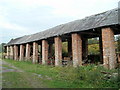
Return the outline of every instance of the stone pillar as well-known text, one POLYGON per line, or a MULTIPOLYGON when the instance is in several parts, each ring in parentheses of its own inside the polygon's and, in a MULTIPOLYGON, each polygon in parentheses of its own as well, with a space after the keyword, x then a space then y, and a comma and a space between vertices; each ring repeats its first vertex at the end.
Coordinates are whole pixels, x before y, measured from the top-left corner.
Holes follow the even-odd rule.
POLYGON ((83 38, 82 41, 82 52, 83 60, 85 63, 88 59, 88 39, 87 38, 83 38))
POLYGON ((73 65, 74 67, 79 66, 83 65, 82 64, 82 40, 80 35, 76 33, 72 34, 72 49, 73 61, 73 65))
POLYGON ((34 65, 36 63, 38 63, 38 44, 35 42, 33 42, 33 61, 34 65))
POLYGON ((55 42, 55 66, 59 66, 62 65, 62 41, 61 37, 56 37, 54 38, 55 42))
POLYGON ((8 45, 7 48, 7 59, 9 59, 10 54, 9 49, 10 49, 8 45))
POLYGON ((30 60, 30 48, 31 50, 30 44, 26 44, 26 51, 25 58, 26 62, 28 60, 30 60))
POLYGON ((18 46, 16 45, 14 45, 14 60, 18 60, 18 46))
POLYGON ((68 56, 71 57, 72 53, 72 42, 71 37, 69 41, 68 39, 68 56))
POLYGON ((42 40, 42 64, 48 64, 48 44, 47 40, 42 40))
POLYGON ((103 65, 107 68, 112 69, 116 67, 116 60, 115 47, 114 37, 114 33, 112 29, 110 28, 103 28, 102 31, 102 37, 103 51, 103 65))
POLYGON ((14 50, 13 46, 10 46, 10 59, 14 59, 14 50))
POLYGON ((25 49, 24 45, 20 45, 20 61, 24 60, 24 47, 25 49))

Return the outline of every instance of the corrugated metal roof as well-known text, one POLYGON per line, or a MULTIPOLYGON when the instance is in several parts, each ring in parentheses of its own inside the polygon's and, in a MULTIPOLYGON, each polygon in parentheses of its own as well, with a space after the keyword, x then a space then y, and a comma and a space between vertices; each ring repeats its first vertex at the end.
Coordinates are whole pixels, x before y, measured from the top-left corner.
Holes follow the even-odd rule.
POLYGON ((83 31, 96 28, 105 26, 118 24, 118 9, 114 9, 112 10, 111 10, 98 14, 87 17, 83 19, 74 21, 64 24, 51 28, 45 31, 30 35, 28 35, 14 39, 13 38, 10 42, 9 41, 7 45, 11 45, 18 44, 26 43, 39 40, 44 39, 51 37, 57 36, 73 32, 83 31))

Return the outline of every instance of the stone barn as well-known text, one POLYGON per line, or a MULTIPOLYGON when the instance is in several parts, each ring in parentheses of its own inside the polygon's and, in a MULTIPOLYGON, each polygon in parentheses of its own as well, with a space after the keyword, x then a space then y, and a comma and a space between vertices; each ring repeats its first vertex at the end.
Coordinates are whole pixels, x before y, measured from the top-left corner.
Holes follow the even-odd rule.
POLYGON ((44 31, 30 35, 26 35, 22 37, 20 37, 13 39, 10 40, 5 47, 6 48, 7 58, 8 58, 20 61, 25 60, 30 60, 34 63, 39 63, 48 65, 48 63, 49 59, 53 59, 54 65, 57 66, 61 66, 63 63, 64 59, 71 61, 71 63, 74 67, 83 65, 83 61, 88 59, 88 39, 97 37, 99 38, 100 56, 101 61, 104 66, 105 67, 111 69, 116 67, 117 63, 117 58, 115 50, 115 44, 114 35, 120 34, 120 26, 118 22, 118 9, 113 9, 102 13, 90 16, 83 19, 74 21, 54 27, 44 31), (62 52, 62 42, 67 42, 68 48, 68 57, 67 57, 63 59, 62 52), (52 57, 53 50, 52 49, 54 45, 54 57, 52 57))

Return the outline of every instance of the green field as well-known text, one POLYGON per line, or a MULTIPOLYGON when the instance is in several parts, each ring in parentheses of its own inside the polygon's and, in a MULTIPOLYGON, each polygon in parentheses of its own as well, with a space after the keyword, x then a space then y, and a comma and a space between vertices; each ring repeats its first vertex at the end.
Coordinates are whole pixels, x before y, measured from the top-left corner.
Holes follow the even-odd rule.
MULTIPOLYGON (((15 88, 23 88, 21 87, 28 88, 39 88, 43 87, 52 88, 118 88, 118 86, 120 83, 120 81, 118 81, 118 75, 114 75, 119 71, 117 69, 109 70, 105 69, 101 66, 98 65, 98 66, 92 64, 85 66, 78 67, 76 68, 71 67, 73 66, 62 67, 46 66, 38 64, 32 64, 31 62, 27 62, 21 61, 22 62, 10 60, 6 59, 5 61, 24 71, 25 72, 9 72, 3 73, 3 87, 7 87, 10 88, 10 87, 15 88)), ((7 67, 6 65, 5 67, 7 67)))

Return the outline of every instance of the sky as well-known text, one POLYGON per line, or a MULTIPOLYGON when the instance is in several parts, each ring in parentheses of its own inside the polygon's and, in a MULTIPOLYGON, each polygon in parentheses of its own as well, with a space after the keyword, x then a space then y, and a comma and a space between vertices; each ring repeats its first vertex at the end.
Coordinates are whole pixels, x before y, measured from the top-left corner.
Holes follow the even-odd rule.
POLYGON ((104 12, 105 11, 113 9, 118 7, 118 4, 119 0, 0 0, 0 43, 6 43, 10 41, 12 39, 26 35, 32 34, 43 31, 56 26, 62 24, 72 21, 84 18, 87 16, 88 16, 104 12))

